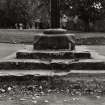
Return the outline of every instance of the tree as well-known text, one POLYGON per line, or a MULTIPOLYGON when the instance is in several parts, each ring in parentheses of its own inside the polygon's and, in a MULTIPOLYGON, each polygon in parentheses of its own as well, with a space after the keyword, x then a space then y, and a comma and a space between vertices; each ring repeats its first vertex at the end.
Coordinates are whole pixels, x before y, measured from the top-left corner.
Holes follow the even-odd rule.
POLYGON ((85 31, 88 31, 89 29, 89 24, 90 22, 94 24, 95 21, 100 19, 105 18, 105 7, 104 3, 105 5, 105 0, 101 1, 103 0, 63 0, 61 3, 61 9, 62 13, 64 13, 68 15, 69 16, 75 16, 73 17, 78 16, 83 22, 84 20, 85 27, 85 31))
POLYGON ((42 24, 43 22, 44 24, 49 22, 50 17, 49 12, 49 0, 31 0, 30 6, 29 7, 29 11, 30 21, 36 20, 40 20, 42 24))
MULTIPOLYGON (((5 0, 5 2, 2 7, 2 9, 0 5, 0 7, 0 27, 14 27, 14 24, 20 22, 24 24, 31 23, 32 23, 32 21, 37 19, 38 18, 42 21, 40 22, 48 23, 46 22, 50 21, 50 0, 5 0), (5 7, 4 5, 5 3, 5 7)), ((86 32, 87 31, 89 30, 89 25, 90 23, 94 24, 95 22, 95 21, 104 19, 105 17, 105 0, 60 0, 60 7, 61 11, 60 13, 62 17, 62 14, 66 14, 69 17, 76 17, 76 16, 81 20, 83 21, 85 28, 86 32)), ((2 5, 1 3, 0 4, 1 5, 2 5)))
MULTIPOLYGON (((13 28, 16 23, 23 23, 24 25, 28 24, 32 24, 32 21, 38 19, 42 20, 40 21, 45 21, 46 23, 49 19, 49 13, 48 13, 49 11, 48 6, 49 6, 48 2, 45 2, 45 0, 9 0, 5 0, 5 5, 6 6, 2 7, 2 10, 0 7, 0 27, 8 28, 12 27, 13 28)), ((1 6, 2 4, 4 5, 1 1, 1 5, 0 3, 1 6)), ((49 0, 46 0, 47 1, 49 0)))

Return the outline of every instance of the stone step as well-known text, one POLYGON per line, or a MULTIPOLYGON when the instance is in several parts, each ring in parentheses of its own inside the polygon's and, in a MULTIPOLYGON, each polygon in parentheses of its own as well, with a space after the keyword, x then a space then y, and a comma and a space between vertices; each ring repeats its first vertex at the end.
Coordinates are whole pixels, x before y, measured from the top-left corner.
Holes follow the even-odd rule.
POLYGON ((59 72, 56 72, 52 70, 43 70, 45 71, 41 70, 20 70, 22 71, 18 70, 10 70, 12 71, 8 70, 0 70, 0 76, 23 76, 28 75, 32 76, 30 75, 37 76, 63 76, 68 74, 69 73, 71 72, 61 72, 63 71, 59 72))
POLYGON ((22 51, 18 51, 16 54, 16 58, 19 59, 76 59, 74 58, 79 59, 90 59, 91 58, 91 54, 89 52, 85 51, 77 51, 79 52, 75 51, 35 51, 31 50, 33 51, 29 50, 20 50, 22 51))
POLYGON ((71 77, 75 75, 76 77, 80 75, 84 76, 88 75, 86 76, 93 75, 97 76, 95 75, 100 76, 98 75, 103 76, 104 75, 105 77, 105 70, 71 70, 67 72, 63 71, 64 72, 60 71, 62 72, 57 72, 53 70, 43 70, 45 71, 41 70, 20 70, 22 71, 18 70, 10 70, 12 71, 8 70, 0 70, 0 77, 5 76, 20 76, 18 77, 23 76, 37 76, 35 77, 44 76, 70 76, 71 77))
POLYGON ((23 59, 21 60, 13 59, 15 60, 4 60, 0 61, 0 70, 48 70, 63 71, 78 70, 91 70, 89 71, 94 70, 104 70, 105 68, 105 61, 95 60, 89 60, 91 59, 77 61, 65 60, 54 60, 50 61, 36 60, 23 59))

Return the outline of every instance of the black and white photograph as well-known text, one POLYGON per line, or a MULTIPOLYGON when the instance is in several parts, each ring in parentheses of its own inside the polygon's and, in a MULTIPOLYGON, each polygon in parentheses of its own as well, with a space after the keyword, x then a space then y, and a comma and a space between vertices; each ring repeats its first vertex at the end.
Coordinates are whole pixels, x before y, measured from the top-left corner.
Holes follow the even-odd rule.
POLYGON ((105 105, 105 0, 0 0, 0 105, 105 105))

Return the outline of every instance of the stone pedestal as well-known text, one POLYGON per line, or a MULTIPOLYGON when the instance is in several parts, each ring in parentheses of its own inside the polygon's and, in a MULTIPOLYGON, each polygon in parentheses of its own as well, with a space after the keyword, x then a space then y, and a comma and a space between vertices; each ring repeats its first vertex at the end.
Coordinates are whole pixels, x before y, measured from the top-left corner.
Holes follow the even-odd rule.
POLYGON ((34 43, 33 47, 34 45, 34 50, 57 50, 55 51, 62 50, 66 50, 71 51, 75 49, 75 35, 73 34, 68 34, 66 30, 62 29, 49 29, 47 30, 43 33, 37 36, 35 36, 34 43))

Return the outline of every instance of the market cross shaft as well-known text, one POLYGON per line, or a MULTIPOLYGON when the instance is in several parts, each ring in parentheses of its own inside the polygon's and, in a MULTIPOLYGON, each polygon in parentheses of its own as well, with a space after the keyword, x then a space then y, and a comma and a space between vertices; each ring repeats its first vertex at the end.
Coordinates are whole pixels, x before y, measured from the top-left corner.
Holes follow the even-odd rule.
POLYGON ((51 28, 54 29, 60 28, 60 0, 50 0, 50 4, 51 12, 51 28))

